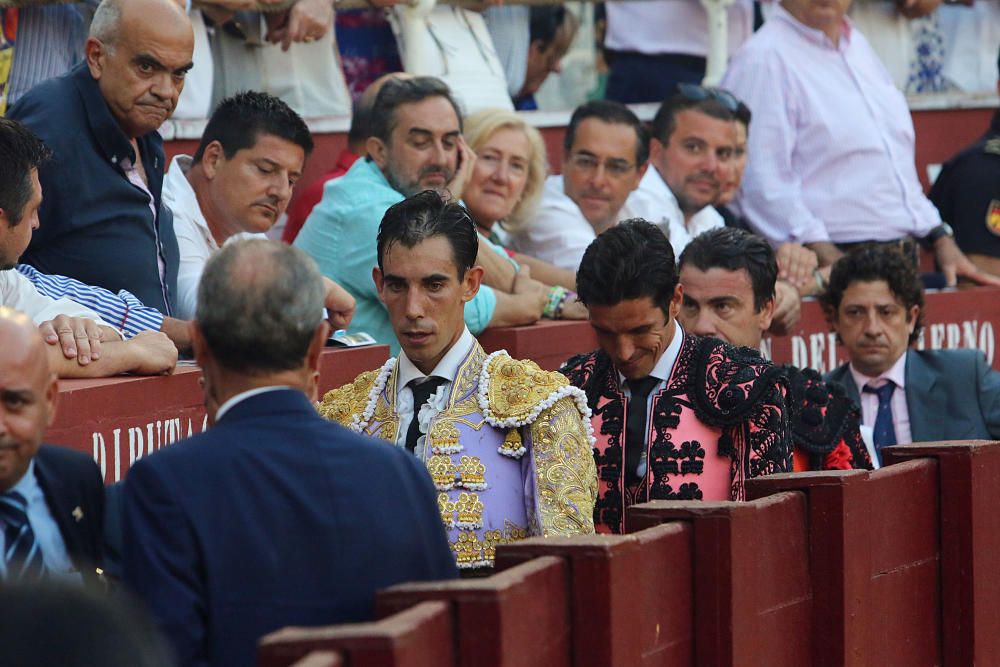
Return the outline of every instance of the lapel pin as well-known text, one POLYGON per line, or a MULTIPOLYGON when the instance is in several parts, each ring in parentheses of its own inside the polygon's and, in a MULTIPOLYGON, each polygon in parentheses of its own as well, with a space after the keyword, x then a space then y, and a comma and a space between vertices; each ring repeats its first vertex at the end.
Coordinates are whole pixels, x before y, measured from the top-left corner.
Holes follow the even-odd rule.
POLYGON ((73 509, 71 513, 77 522, 80 522, 83 518, 84 514, 81 508, 78 506, 73 509))

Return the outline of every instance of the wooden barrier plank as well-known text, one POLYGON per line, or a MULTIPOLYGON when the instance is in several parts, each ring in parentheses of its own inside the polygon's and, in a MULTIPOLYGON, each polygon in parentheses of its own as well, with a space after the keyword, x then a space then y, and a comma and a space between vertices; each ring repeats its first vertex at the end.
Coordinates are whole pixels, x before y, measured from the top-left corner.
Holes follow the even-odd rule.
POLYGON ((455 620, 456 654, 456 667, 570 667, 570 625, 568 572, 564 562, 558 558, 546 556, 532 560, 485 578, 397 585, 380 592, 376 598, 376 612, 383 617, 427 600, 442 600, 448 602, 455 620))
POLYGON ((574 355, 593 351, 598 347, 596 337, 588 321, 564 321, 542 320, 533 325, 518 327, 503 327, 486 330, 477 337, 487 354, 504 348, 513 358, 534 360, 544 370, 556 370, 568 359, 574 355))
POLYGON ((534 538, 501 546, 497 552, 497 567, 504 568, 545 555, 563 558, 570 573, 573 646, 573 666, 578 667, 603 667, 609 665, 645 665, 652 666, 690 665, 693 661, 693 622, 691 554, 691 527, 681 523, 660 525, 631 535, 607 535, 566 538, 534 538))
POLYGON ((1000 443, 988 441, 968 441, 948 443, 922 443, 886 449, 885 462, 894 463, 920 457, 932 457, 938 461, 940 493, 940 524, 943 636, 943 661, 945 665, 986 664, 995 661, 1000 654, 1000 566, 1000 514, 995 509, 996 491, 1000 486, 1000 443))
POLYGON ((809 559, 805 497, 798 493, 783 493, 747 503, 658 501, 633 506, 626 515, 630 532, 668 521, 684 521, 692 523, 694 540, 694 610, 695 662, 699 665, 810 665, 812 646, 810 631, 812 594, 808 569, 809 559))
POLYGON ((287 667, 317 651, 334 652, 341 658, 342 664, 371 667, 451 667, 455 664, 452 614, 445 602, 423 602, 378 622, 339 625, 319 628, 285 628, 263 637, 258 644, 258 667, 287 667))
POLYGON ((344 663, 339 654, 327 651, 317 651, 309 654, 291 665, 291 667, 344 667, 344 663))
POLYGON ((810 569, 814 592, 813 641, 816 648, 813 665, 935 665, 941 660, 941 635, 937 471, 934 461, 926 459, 880 469, 876 472, 840 471, 777 475, 751 480, 746 488, 751 499, 791 490, 804 492, 808 500, 811 562, 810 569))
MULTIPOLYGON (((120 481, 134 461, 178 440, 203 431, 207 425, 200 384, 201 370, 193 365, 181 365, 173 375, 168 376, 65 380, 60 382, 60 391, 55 420, 46 433, 46 441, 82 451, 93 456, 108 483, 120 481)), ((388 357, 388 345, 358 348, 329 348, 321 355, 319 390, 323 392, 351 381, 360 372, 379 367, 388 357)))

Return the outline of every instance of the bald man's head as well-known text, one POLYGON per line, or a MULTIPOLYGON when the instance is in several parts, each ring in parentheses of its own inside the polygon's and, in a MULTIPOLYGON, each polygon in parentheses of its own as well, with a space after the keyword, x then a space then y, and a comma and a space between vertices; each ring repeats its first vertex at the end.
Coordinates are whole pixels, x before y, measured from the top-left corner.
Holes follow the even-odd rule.
POLYGON ((45 343, 31 319, 22 313, 0 306, 0 492, 9 490, 22 478, 42 442, 45 431, 54 418, 58 387, 56 378, 49 368, 45 343))
POLYGON ((97 80, 101 93, 120 126, 131 139, 156 130, 171 116, 180 95, 186 74, 192 66, 194 38, 190 20, 175 0, 103 0, 95 12, 86 46, 86 59, 91 75, 97 80))

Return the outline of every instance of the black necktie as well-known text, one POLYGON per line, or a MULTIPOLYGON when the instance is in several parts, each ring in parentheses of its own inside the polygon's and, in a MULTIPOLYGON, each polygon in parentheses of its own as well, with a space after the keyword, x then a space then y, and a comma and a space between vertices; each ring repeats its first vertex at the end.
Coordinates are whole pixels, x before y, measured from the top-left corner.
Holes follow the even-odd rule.
POLYGON ((4 553, 0 555, 5 560, 6 580, 12 582, 23 580, 30 581, 39 579, 44 574, 44 566, 42 556, 26 513, 26 500, 20 493, 11 491, 0 495, 0 522, 4 527, 4 553))
POLYGON ((413 415, 406 436, 405 446, 408 451, 414 452, 420 434, 418 417, 420 410, 427 402, 441 384, 446 383, 445 379, 437 377, 430 377, 425 379, 412 380, 408 385, 413 393, 413 415))
POLYGON ((628 485, 632 485, 640 481, 637 472, 642 453, 646 450, 647 420, 647 408, 648 396, 660 380, 655 377, 649 376, 638 380, 627 380, 631 395, 627 407, 625 449, 625 461, 626 469, 625 479, 628 485))
POLYGON ((881 464, 882 448, 897 445, 891 402, 892 396, 896 387, 895 383, 889 381, 877 388, 867 385, 863 386, 863 392, 876 394, 878 398, 878 406, 875 421, 873 427, 873 441, 875 445, 880 466, 881 464))

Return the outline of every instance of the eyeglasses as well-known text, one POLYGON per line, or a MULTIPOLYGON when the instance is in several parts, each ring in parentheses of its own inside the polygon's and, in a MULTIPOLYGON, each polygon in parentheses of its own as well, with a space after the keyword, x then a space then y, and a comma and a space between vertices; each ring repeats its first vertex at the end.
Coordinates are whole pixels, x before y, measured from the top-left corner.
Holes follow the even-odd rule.
POLYGON ((687 83, 679 83, 676 88, 682 96, 693 102, 698 102, 710 99, 716 100, 737 117, 740 122, 749 125, 750 111, 748 107, 731 93, 723 89, 708 87, 687 83))
MULTIPOLYGON (((602 163, 599 159, 592 155, 584 153, 575 153, 569 157, 568 162, 571 166, 581 172, 590 173, 596 172, 598 168, 602 163)), ((613 178, 621 178, 627 175, 634 169, 636 165, 621 159, 617 159, 612 158, 604 161, 603 166, 606 173, 613 178)))

